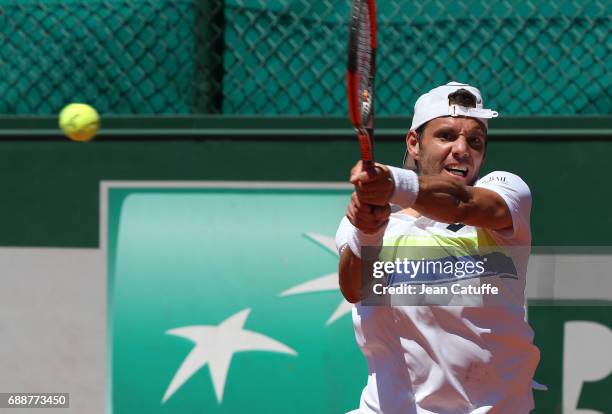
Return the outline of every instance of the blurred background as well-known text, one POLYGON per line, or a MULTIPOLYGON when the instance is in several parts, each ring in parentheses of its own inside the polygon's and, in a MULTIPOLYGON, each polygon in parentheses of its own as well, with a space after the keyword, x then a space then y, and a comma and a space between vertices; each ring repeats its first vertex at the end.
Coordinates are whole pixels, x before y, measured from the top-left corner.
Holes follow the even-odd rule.
MULTIPOLYGON (((337 264, 332 240, 350 193, 346 178, 360 152, 346 110, 345 73, 349 1, 264 0, 0 0, 0 190, 0 259, 3 283, 0 295, 0 392, 69 392, 72 412, 345 412, 357 407, 368 370, 354 341, 348 306, 333 283, 337 264), (217 326, 248 308, 243 327, 279 341, 268 350, 236 353, 222 381, 209 360, 176 387, 170 386, 195 342, 166 333, 180 326, 217 326), (86 102, 101 113, 101 129, 93 142, 69 142, 57 127, 59 111, 70 102, 86 102)), ((532 224, 534 252, 528 286, 529 316, 543 357, 535 378, 549 387, 548 392, 535 391, 536 413, 612 413, 612 333, 611 236, 609 155, 612 151, 611 1, 426 1, 380 0, 378 6, 378 40, 375 156, 379 162, 400 165, 415 98, 434 87, 452 80, 473 84, 481 90, 486 106, 501 113, 490 125, 487 159, 483 172, 506 170, 520 175, 530 186, 533 197, 532 224)))

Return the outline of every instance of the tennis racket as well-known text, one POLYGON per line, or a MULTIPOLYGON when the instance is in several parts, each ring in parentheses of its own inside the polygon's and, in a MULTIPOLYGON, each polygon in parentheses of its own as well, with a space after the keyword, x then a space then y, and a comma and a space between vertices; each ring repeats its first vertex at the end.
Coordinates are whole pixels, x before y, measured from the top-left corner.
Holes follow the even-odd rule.
POLYGON ((360 145, 363 164, 366 171, 373 170, 374 166, 373 149, 374 135, 374 106, 375 90, 374 86, 376 63, 376 17, 375 0, 352 0, 349 34, 347 74, 347 94, 350 120, 356 132, 360 145))

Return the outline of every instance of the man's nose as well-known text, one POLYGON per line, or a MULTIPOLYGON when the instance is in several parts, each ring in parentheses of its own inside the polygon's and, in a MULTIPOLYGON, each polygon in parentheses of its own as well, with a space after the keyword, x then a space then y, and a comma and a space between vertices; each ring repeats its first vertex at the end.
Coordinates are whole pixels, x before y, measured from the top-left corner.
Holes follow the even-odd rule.
POLYGON ((469 156, 468 149, 467 141, 465 137, 464 136, 460 136, 454 141, 453 146, 453 154, 455 157, 460 159, 465 158, 469 156))

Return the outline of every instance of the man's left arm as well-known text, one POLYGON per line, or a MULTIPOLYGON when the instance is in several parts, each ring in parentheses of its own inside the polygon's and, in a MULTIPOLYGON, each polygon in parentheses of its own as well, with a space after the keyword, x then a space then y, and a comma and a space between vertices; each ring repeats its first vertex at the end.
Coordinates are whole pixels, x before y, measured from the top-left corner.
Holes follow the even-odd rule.
POLYGON ((468 225, 495 230, 502 230, 511 229, 513 225, 513 217, 507 201, 497 192, 490 189, 465 185, 449 177, 437 176, 417 176, 414 172, 376 163, 375 174, 362 171, 358 163, 352 171, 351 181, 356 187, 357 195, 362 202, 375 205, 384 205, 390 202, 405 208, 411 207, 420 213, 435 220, 448 223, 462 223, 468 225))
POLYGON ((419 193, 412 207, 420 213, 435 220, 447 223, 460 223, 477 227, 498 230, 508 229, 512 227, 512 215, 504 199, 497 193, 488 189, 464 185, 451 178, 434 176, 419 176, 419 193))

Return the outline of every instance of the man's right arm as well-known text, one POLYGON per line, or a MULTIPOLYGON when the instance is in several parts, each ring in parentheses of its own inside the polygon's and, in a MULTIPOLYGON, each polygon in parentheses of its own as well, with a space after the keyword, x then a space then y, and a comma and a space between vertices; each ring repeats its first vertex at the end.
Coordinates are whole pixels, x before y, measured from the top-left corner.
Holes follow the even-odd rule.
POLYGON ((337 247, 340 251, 339 276, 340 290, 347 301, 355 303, 363 299, 370 285, 370 282, 362 286, 362 281, 372 281, 372 275, 362 275, 362 246, 382 246, 382 240, 391 212, 390 206, 372 206, 361 202, 353 192, 347 212, 340 225, 336 237, 337 247))
POLYGON ((351 249, 347 246, 340 255, 339 270, 339 283, 340 289, 344 297, 348 302, 353 303, 359 302, 362 298, 363 295, 361 291, 361 259, 354 254, 351 249))

